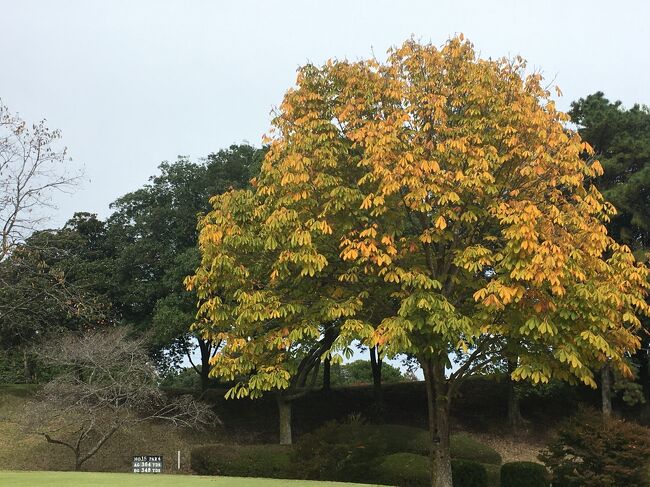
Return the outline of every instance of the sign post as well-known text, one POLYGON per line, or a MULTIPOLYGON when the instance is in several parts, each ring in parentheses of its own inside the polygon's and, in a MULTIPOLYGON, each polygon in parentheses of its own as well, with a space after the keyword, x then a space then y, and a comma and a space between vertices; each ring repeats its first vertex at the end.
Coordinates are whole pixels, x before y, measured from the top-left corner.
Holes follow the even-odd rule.
POLYGON ((149 454, 145 456, 134 456, 132 463, 133 473, 162 473, 163 467, 163 457, 159 455, 150 456, 149 454))

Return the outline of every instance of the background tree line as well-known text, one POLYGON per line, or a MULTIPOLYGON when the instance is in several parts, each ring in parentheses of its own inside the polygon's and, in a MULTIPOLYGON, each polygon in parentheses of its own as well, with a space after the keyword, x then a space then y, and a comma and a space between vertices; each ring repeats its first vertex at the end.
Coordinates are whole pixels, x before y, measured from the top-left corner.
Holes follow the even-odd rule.
POLYGON ((183 287, 182 281, 198 264, 196 217, 210 208, 209 197, 232 188, 246 187, 259 170, 265 150, 242 144, 218 151, 195 163, 182 156, 172 163, 164 162, 159 166, 160 173, 142 188, 118 198, 111 206, 113 214, 104 221, 87 212, 77 212, 62 228, 36 231, 23 239, 18 239, 0 266, 0 304, 1 368, 4 382, 36 381, 34 366, 29 349, 40 337, 66 329, 72 330, 117 323, 129 325, 136 334, 148 336, 149 352, 163 371, 176 366, 198 346, 201 359, 194 367, 200 373, 203 386, 207 385, 208 360, 218 347, 189 331, 195 312, 195 299, 183 287))

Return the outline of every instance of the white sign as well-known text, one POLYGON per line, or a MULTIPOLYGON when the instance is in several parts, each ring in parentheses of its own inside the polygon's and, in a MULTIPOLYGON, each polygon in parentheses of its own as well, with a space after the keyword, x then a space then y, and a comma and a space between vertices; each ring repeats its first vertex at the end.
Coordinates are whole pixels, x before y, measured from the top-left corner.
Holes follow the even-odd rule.
POLYGON ((163 467, 163 457, 159 455, 150 456, 148 455, 146 456, 134 456, 132 463, 133 473, 162 473, 163 467))

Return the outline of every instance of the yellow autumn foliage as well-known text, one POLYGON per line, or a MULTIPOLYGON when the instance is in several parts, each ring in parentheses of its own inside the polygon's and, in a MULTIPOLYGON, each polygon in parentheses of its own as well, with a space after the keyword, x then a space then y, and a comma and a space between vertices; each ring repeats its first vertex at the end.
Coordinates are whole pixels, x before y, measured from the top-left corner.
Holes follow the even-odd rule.
POLYGON ((233 395, 256 395, 266 390, 287 387, 295 370, 290 354, 319 340, 324 322, 337 329, 332 354, 344 351, 355 338, 369 345, 379 344, 386 355, 405 352, 418 356, 428 381, 451 389, 453 380, 500 357, 488 355, 505 342, 518 349, 520 361, 512 377, 541 383, 556 378, 594 384, 593 371, 603 359, 626 371, 625 356, 638 349, 638 317, 649 312, 646 302, 648 269, 608 236, 604 226, 614 211, 590 181, 603 170, 598 163, 587 164, 579 156, 590 149, 567 125, 568 116, 557 110, 539 74, 527 74, 523 59, 480 59, 469 42, 457 36, 440 48, 410 40, 390 51, 386 61, 331 61, 320 67, 308 64, 299 70, 296 86, 286 93, 269 135, 270 148, 254 191, 237 191, 213 198, 214 210, 200 221, 202 264, 186 283, 200 298, 197 328, 225 339, 226 345, 214 359, 215 374, 230 378, 253 372, 255 379, 239 385, 233 395), (444 376, 449 352, 456 351, 472 365, 450 378, 444 376), (278 329, 291 331, 277 338, 278 329))

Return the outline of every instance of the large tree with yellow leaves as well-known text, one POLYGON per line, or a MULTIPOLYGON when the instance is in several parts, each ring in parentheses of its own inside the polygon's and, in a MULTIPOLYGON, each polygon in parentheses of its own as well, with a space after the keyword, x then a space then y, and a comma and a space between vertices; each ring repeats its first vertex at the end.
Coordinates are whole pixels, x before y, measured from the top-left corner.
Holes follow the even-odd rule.
POLYGON ((579 156, 590 147, 564 125, 568 116, 557 111, 538 74, 526 75, 524 60, 481 60, 461 35, 439 48, 410 41, 389 53, 387 61, 331 62, 322 67, 306 66, 299 70, 297 86, 288 92, 273 123, 269 151, 254 191, 228 193, 213 200, 214 210, 201 221, 202 265, 187 282, 201 298, 198 325, 208 337, 225 340, 226 345, 214 360, 214 373, 231 379, 243 377, 231 393, 239 397, 289 387, 297 368, 289 358, 322 337, 325 324, 337 327, 331 353, 345 349, 354 338, 380 347, 385 355, 405 352, 416 355, 425 373, 431 437, 432 486, 450 487, 449 407, 459 382, 493 360, 495 347, 505 342, 519 356, 511 378, 544 382, 555 378, 595 385, 592 369, 605 360, 627 373, 626 357, 640 345, 635 333, 639 314, 649 313, 645 300, 648 270, 606 234, 605 225, 615 210, 590 183, 603 169, 579 156), (450 352, 464 356, 463 366, 453 372, 448 371, 450 352))

